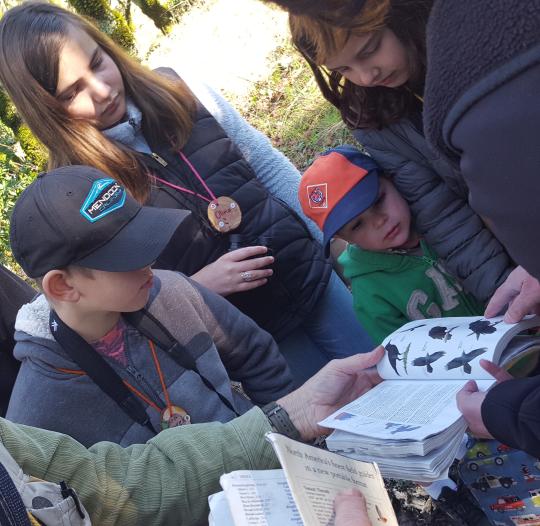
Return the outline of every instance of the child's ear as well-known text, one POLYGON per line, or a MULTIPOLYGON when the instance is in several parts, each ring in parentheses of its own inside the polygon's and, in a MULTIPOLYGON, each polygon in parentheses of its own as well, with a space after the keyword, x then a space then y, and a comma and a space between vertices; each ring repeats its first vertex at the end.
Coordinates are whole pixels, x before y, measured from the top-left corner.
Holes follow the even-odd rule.
POLYGON ((54 301, 72 302, 76 302, 80 299, 80 294, 73 282, 73 277, 65 270, 53 270, 46 273, 42 281, 42 288, 47 297, 54 301))

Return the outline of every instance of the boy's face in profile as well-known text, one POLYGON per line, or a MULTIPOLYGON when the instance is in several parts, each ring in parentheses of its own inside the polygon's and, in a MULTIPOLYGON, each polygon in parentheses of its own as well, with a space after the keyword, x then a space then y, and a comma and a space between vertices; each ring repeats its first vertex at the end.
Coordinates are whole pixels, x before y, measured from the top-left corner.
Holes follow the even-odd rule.
POLYGON ((374 251, 385 251, 389 249, 412 248, 418 244, 418 238, 411 230, 411 217, 408 205, 390 181, 385 177, 380 177, 379 184, 379 194, 377 199, 371 207, 360 214, 348 223, 338 232, 337 236, 365 250, 374 251))
POLYGON ((126 272, 111 272, 89 269, 75 269, 71 278, 73 283, 81 295, 83 309, 94 312, 133 312, 139 310, 145 306, 149 298, 150 290, 152 286, 153 276, 151 268, 148 266, 138 270, 126 272))

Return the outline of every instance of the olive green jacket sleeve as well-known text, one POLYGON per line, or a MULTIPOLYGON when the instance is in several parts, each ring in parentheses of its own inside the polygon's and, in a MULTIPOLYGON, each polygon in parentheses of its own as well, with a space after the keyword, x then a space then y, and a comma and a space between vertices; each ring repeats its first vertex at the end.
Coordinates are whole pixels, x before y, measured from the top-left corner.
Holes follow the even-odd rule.
POLYGON ((27 474, 53 482, 65 481, 75 489, 91 516, 94 525, 201 525, 207 523, 208 511, 207 496, 220 490, 219 479, 221 474, 240 469, 272 469, 280 467, 270 445, 264 438, 265 433, 272 430, 261 409, 254 408, 229 423, 206 423, 179 427, 164 431, 146 443, 123 448, 110 442, 101 442, 88 449, 66 435, 13 423, 0 418, 0 438, 6 448, 27 474))

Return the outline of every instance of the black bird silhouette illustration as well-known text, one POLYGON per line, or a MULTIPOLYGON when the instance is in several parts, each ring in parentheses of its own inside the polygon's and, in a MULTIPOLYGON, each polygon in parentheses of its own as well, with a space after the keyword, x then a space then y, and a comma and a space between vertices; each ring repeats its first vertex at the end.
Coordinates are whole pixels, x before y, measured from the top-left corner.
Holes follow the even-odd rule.
POLYGON ((452 338, 451 332, 459 326, 455 326, 449 329, 443 326, 435 326, 427 333, 431 338, 436 339, 442 340, 444 343, 452 338))
POLYGON ((400 374, 397 370, 397 361, 401 361, 400 357, 402 353, 400 353, 398 347, 394 345, 389 342, 385 347, 388 357, 388 361, 398 376, 400 374))
POLYGON ((446 370, 456 369, 463 366, 463 371, 467 374, 471 374, 472 369, 470 363, 474 359, 479 356, 483 354, 487 351, 486 347, 475 349, 467 353, 463 351, 461 357, 455 358, 446 364, 446 370))
POLYGON ((497 329, 494 327, 498 324, 501 323, 502 319, 496 322, 491 322, 488 320, 477 320, 469 324, 469 328, 472 332, 467 335, 468 336, 475 334, 477 339, 478 340, 481 335, 490 334, 494 333, 497 329))
POLYGON ((398 331, 398 335, 400 333, 407 332, 411 332, 421 327, 426 326, 425 322, 424 324, 420 324, 415 326, 408 329, 403 329, 405 330, 398 331))
POLYGON ((434 368, 430 365, 438 360, 447 353, 443 351, 439 351, 431 354, 427 353, 425 357, 420 357, 413 360, 412 365, 414 366, 421 367, 425 366, 428 373, 432 373, 434 368))
POLYGON ((405 424, 396 423, 388 422, 390 423, 386 423, 385 428, 386 430, 390 429, 394 428, 393 429, 390 433, 390 434, 394 434, 402 432, 410 431, 418 429, 421 426, 416 426, 405 424))

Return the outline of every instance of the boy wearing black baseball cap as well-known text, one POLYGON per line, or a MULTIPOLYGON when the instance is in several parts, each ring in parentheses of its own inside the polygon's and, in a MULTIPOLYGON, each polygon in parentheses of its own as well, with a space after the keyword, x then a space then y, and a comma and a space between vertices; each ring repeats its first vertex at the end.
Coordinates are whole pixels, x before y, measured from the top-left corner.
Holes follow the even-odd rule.
POLYGON ((351 146, 341 146, 327 151, 317 158, 303 175, 299 191, 299 198, 305 214, 317 223, 324 235, 323 243, 326 251, 332 237, 338 237, 350 243, 339 259, 346 277, 351 281, 357 317, 376 343, 380 343, 388 334, 410 320, 437 317, 482 315, 484 309, 472 296, 464 292, 458 282, 441 268, 435 255, 413 229, 409 207, 389 178, 384 175, 373 159, 351 146))
POLYGON ((23 192, 14 209, 11 226, 11 243, 14 256, 29 277, 36 278, 44 294, 22 308, 17 318, 15 355, 22 363, 7 414, 12 421, 68 433, 87 446, 104 439, 125 445, 144 442, 162 429, 192 422, 227 421, 251 408, 251 402, 231 389, 229 377, 242 382, 245 391, 255 403, 264 404, 284 395, 292 386, 289 371, 272 338, 225 300, 175 272, 151 270, 151 266, 189 213, 175 209, 163 209, 140 206, 119 183, 97 170, 84 166, 68 166, 41 175, 23 192))

